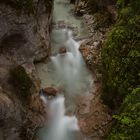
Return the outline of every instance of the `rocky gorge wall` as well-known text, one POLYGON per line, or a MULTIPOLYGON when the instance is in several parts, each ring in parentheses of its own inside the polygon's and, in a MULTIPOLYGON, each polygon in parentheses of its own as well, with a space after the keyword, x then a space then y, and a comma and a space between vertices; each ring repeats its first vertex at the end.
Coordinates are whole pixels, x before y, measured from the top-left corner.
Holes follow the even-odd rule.
POLYGON ((12 140, 33 139, 36 129, 44 123, 46 114, 42 102, 39 97, 40 83, 39 79, 36 75, 36 71, 33 63, 39 61, 48 56, 50 51, 50 35, 49 35, 51 27, 52 15, 53 5, 53 1, 49 0, 28 0, 26 1, 4 0, 0 2, 0 140, 12 140))
POLYGON ((102 47, 112 26, 116 19, 117 15, 116 8, 114 4, 114 2, 110 1, 106 2, 102 1, 91 0, 87 1, 83 0, 77 0, 75 3, 75 11, 76 15, 81 16, 82 16, 88 29, 88 38, 83 41, 80 46, 80 50, 87 65, 93 74, 94 78, 94 85, 92 90, 91 91, 91 96, 84 99, 83 98, 84 102, 79 109, 79 115, 78 117, 80 124, 81 131, 90 139, 97 140, 101 140, 106 139, 106 137, 110 130, 113 122, 112 116, 110 113, 110 109, 104 104, 102 98, 101 100, 102 90, 102 75, 103 77, 101 70, 102 64, 101 53, 102 47), (93 11, 95 7, 97 11, 93 11), (92 4, 90 3, 93 2, 92 4))

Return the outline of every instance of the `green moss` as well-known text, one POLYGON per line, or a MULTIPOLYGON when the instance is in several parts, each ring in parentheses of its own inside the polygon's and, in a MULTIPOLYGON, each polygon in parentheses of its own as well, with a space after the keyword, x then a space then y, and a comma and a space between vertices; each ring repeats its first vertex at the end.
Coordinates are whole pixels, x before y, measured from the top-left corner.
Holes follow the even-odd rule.
POLYGON ((31 80, 25 71, 25 69, 21 66, 17 66, 17 67, 13 69, 10 71, 11 75, 11 79, 10 80, 16 91, 19 97, 23 98, 27 98, 31 93, 30 94, 30 89, 32 85, 32 81, 31 80))
POLYGON ((139 10, 133 15, 132 16, 132 12, 128 12, 131 8, 128 7, 124 8, 128 10, 124 11, 120 10, 120 15, 118 19, 116 24, 110 33, 106 41, 102 50, 103 73, 104 75, 104 86, 103 90, 104 90, 103 98, 106 103, 109 102, 110 99, 112 103, 112 98, 117 96, 121 98, 124 98, 128 93, 129 92, 139 84, 140 80, 140 78, 138 74, 139 72, 140 67, 139 63, 140 59, 139 55, 140 53, 140 24, 140 15, 138 15, 139 11, 139 10), (108 95, 109 94, 111 96, 107 98, 107 101, 105 99, 108 95))

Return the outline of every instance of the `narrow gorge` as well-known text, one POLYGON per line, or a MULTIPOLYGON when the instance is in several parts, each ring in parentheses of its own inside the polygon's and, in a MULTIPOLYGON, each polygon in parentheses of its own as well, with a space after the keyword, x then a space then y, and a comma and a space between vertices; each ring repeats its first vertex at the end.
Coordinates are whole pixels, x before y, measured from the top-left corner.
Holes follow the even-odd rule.
POLYGON ((140 79, 140 66, 139 62, 140 50, 140 0, 98 0, 7 0, 1 0, 0 3, 0 140, 140 140, 140 89, 139 85, 140 79))

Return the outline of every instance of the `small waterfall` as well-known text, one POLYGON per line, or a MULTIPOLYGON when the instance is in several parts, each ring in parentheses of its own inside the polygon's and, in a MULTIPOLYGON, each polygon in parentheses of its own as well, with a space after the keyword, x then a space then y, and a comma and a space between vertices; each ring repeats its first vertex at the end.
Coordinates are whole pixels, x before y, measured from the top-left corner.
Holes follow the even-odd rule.
POLYGON ((50 114, 51 120, 50 118, 49 124, 47 128, 43 128, 40 133, 40 140, 76 140, 75 136, 75 132, 78 132, 79 130, 78 124, 77 120, 75 116, 67 116, 65 115, 65 111, 64 100, 65 100, 63 96, 58 96, 57 98, 53 100, 50 104, 50 114))
MULTIPOLYGON (((79 50, 79 43, 74 40, 72 36, 72 32, 66 29, 64 30, 62 30, 61 35, 66 34, 67 36, 68 37, 64 40, 63 45, 61 43, 61 46, 65 46, 65 47, 67 51, 66 53, 58 54, 56 56, 52 56, 51 59, 54 66, 56 80, 60 81, 62 87, 68 95, 69 94, 77 94, 83 92, 84 92, 87 90, 87 86, 90 85, 91 77, 89 72, 86 67, 83 59, 79 50)), ((54 38, 54 41, 57 42, 58 38, 54 38)), ((59 33, 58 36, 60 35, 59 33)))

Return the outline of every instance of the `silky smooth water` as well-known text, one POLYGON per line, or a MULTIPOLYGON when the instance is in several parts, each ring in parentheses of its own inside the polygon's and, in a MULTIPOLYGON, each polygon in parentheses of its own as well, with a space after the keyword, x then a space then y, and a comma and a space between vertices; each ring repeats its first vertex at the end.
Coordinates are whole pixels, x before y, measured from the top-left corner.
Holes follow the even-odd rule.
POLYGON ((49 115, 51 118, 48 125, 42 129, 40 131, 39 139, 42 140, 76 140, 75 133, 72 132, 78 132, 79 130, 77 118, 74 116, 66 116, 65 113, 65 107, 64 102, 65 98, 62 96, 58 96, 57 98, 53 100, 50 104, 50 113, 49 115))
MULTIPOLYGON (((63 45, 66 48, 67 52, 63 54, 59 54, 59 52, 56 56, 52 56, 51 58, 52 64, 54 67, 54 73, 55 77, 59 82, 61 87, 66 93, 71 95, 72 96, 74 94, 80 94, 86 92, 87 89, 91 82, 92 78, 86 66, 79 50, 79 43, 74 40, 72 36, 72 32, 68 30, 65 30, 61 32, 62 33, 57 35, 63 37, 64 36, 63 40, 63 45), (66 34, 68 35, 65 36, 65 33, 66 34)), ((60 39, 56 38, 53 40, 59 44, 58 40, 60 39)), ((62 42, 62 41, 60 42, 61 44, 62 42)))
MULTIPOLYGON (((42 128, 39 132, 39 140, 79 140, 76 134, 80 132, 77 119, 74 115, 76 105, 74 100, 80 95, 88 93, 88 91, 93 81, 92 76, 86 67, 86 65, 79 50, 79 43, 74 40, 73 36, 72 31, 67 28, 60 29, 56 28, 52 30, 51 37, 52 51, 52 55, 49 62, 37 63, 36 67, 38 74, 41 80, 41 84, 42 88, 48 87, 52 87, 62 89, 63 95, 65 96, 58 96, 50 102, 46 97, 41 96, 41 98, 45 104, 49 106, 49 117, 48 124, 42 128), (62 53, 59 53, 62 47, 66 49, 66 52, 62 53), (71 114, 71 117, 65 114, 71 114)), ((84 30, 82 20, 74 17, 71 13, 72 7, 67 0, 54 0, 54 22, 56 23, 62 20, 69 22, 74 26, 78 27, 78 34, 81 36, 84 30)))

